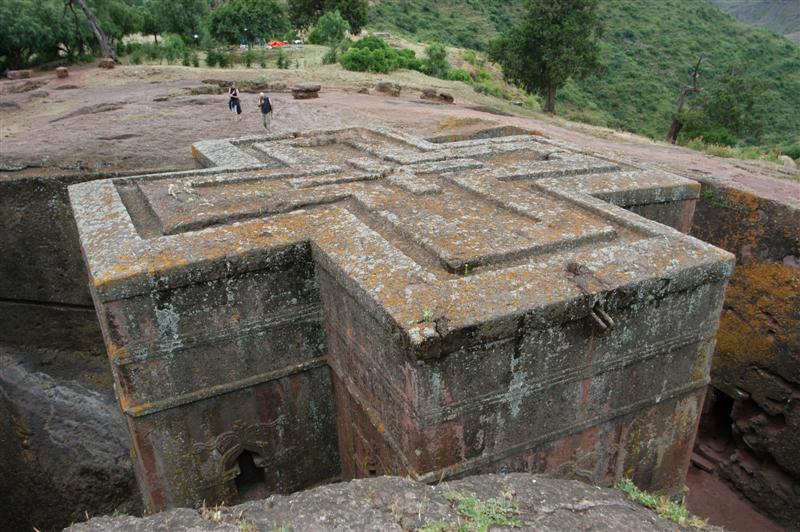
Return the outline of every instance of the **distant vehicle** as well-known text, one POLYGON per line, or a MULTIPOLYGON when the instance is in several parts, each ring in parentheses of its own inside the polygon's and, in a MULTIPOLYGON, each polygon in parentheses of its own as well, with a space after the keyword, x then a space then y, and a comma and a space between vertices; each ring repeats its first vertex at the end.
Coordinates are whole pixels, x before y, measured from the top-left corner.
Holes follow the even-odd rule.
POLYGON ((268 46, 273 47, 281 47, 286 46, 286 43, 282 41, 270 41, 268 44, 268 46))
POLYGON ((302 47, 304 43, 303 40, 299 39, 292 41, 293 46, 294 45, 300 47, 302 47))

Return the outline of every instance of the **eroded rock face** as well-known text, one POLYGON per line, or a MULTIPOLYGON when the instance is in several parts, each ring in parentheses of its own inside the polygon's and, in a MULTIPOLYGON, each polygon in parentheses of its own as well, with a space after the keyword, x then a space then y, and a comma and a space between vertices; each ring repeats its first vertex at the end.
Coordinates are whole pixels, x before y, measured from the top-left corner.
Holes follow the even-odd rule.
POLYGON ((731 255, 625 210, 659 204, 666 219, 685 226, 698 192, 697 184, 673 175, 579 153, 562 145, 521 132, 435 143, 381 129, 349 128, 197 143, 192 150, 210 169, 97 181, 69 188, 120 402, 128 421, 140 486, 150 511, 292 491, 331 479, 393 474, 429 481, 495 471, 549 471, 607 482, 626 473, 643 487, 668 492, 681 490, 705 386, 724 285, 733 263, 731 255))
POLYGON ((292 89, 292 95, 294 99, 309 99, 318 98, 321 87, 319 84, 314 84, 306 83, 295 85, 292 89))
POLYGON ((732 446, 719 456, 721 474, 765 512, 783 523, 800 523, 800 507, 796 503, 800 494, 800 264, 795 259, 800 256, 800 211, 790 198, 783 202, 761 198, 747 192, 709 181, 704 186, 697 210, 692 233, 705 241, 715 244, 736 254, 737 264, 727 289, 712 371, 712 386, 733 400, 733 407, 728 409, 732 446))
POLYGON ((629 501, 619 492, 594 487, 575 481, 559 480, 524 474, 483 475, 433 486, 395 477, 382 477, 325 486, 287 496, 272 496, 267 499, 209 511, 182 509, 168 511, 144 518, 122 517, 102 517, 71 526, 68 530, 76 532, 102 531, 201 530, 303 530, 402 531, 437 525, 457 529, 458 525, 468 522, 468 518, 457 510, 458 501, 468 499, 483 503, 491 499, 500 500, 514 510, 508 512, 506 517, 517 520, 518 525, 527 530, 588 530, 626 532, 681 530, 674 523, 660 519, 652 512, 629 501))
POLYGON ((4 517, 3 527, 9 530, 39 529, 46 530, 62 528, 71 522, 84 519, 85 513, 111 513, 117 510, 136 512, 142 510, 128 453, 128 442, 124 422, 112 394, 98 392, 78 382, 54 378, 34 369, 6 350, 0 350, 0 512, 4 517))
POLYGON ((429 100, 437 101, 450 104, 454 103, 454 97, 449 93, 437 90, 433 88, 423 88, 422 91, 421 98, 429 100))
POLYGON ((389 81, 381 81, 375 84, 375 91, 393 96, 399 96, 401 92, 401 85, 395 82, 389 81))

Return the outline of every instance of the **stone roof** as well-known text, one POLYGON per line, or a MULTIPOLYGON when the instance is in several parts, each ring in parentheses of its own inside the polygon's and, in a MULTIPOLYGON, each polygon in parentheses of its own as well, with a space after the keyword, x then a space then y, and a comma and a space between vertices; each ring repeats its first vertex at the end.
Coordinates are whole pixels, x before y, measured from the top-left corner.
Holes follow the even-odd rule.
POLYGON ((578 152, 562 144, 525 133, 435 143, 384 129, 349 128, 202 142, 193 145, 193 155, 209 169, 87 182, 69 188, 96 299, 107 301, 262 268, 272 253, 297 245, 310 245, 318 265, 330 272, 383 323, 393 328, 423 357, 434 356, 458 342, 459 333, 477 327, 494 328, 499 335, 522 319, 548 321, 588 316, 595 304, 608 296, 636 298, 686 289, 731 275, 734 256, 663 225, 630 213, 625 207, 698 198, 699 184, 666 172, 578 152))

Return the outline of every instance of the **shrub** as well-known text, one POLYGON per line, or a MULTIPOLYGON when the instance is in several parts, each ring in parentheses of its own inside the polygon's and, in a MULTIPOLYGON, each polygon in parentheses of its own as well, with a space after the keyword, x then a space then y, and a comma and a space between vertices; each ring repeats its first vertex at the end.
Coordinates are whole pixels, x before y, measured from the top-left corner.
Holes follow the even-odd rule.
POLYGON ((214 67, 218 65, 219 61, 219 55, 217 51, 213 49, 208 49, 206 57, 205 62, 208 67, 214 67))
POLYGON ((175 35, 169 35, 164 39, 163 50, 163 55, 169 64, 171 64, 184 54, 186 47, 182 39, 175 35))
POLYGON ((423 71, 427 74, 439 78, 446 78, 450 67, 446 57, 447 53, 446 48, 440 43, 434 43, 427 47, 425 52, 427 57, 424 63, 423 71))
POLYGON ((247 49, 243 55, 242 54, 242 59, 244 63, 247 68, 251 68, 255 58, 255 54, 251 49, 247 49))
POLYGON ((322 64, 327 65, 336 63, 338 60, 338 48, 335 46, 331 46, 327 52, 323 55, 322 60, 322 64))
POLYGON ((312 28, 306 37, 305 41, 307 44, 322 45, 324 44, 322 36, 316 28, 312 28))
POLYGON ((217 65, 221 68, 227 68, 228 66, 232 66, 233 62, 233 57, 228 53, 223 51, 217 52, 217 65))
POLYGON ((380 38, 368 36, 352 44, 349 49, 342 54, 339 61, 345 69, 354 71, 384 73, 388 73, 401 68, 413 69, 417 70, 421 69, 422 64, 411 49, 396 50, 392 48, 380 38))
POLYGON ((288 69, 289 67, 289 60, 284 53, 283 50, 279 50, 276 63, 277 63, 277 67, 280 69, 288 69))
POLYGON ((467 62, 473 65, 473 66, 477 66, 477 55, 475 51, 471 50, 466 50, 461 53, 462 59, 467 62))
POLYGON ((782 153, 790 157, 795 160, 800 159, 800 140, 795 141, 795 142, 782 145, 780 149, 781 149, 782 153))
POLYGON ((200 66, 199 57, 197 53, 193 52, 191 55, 191 65, 196 68, 200 66))
POLYGON ((367 48, 358 48, 354 47, 341 56, 340 62, 344 68, 348 70, 366 72, 387 73, 395 69, 395 65, 391 61, 384 50, 371 50, 367 48))
POLYGON ((467 83, 471 83, 472 79, 468 72, 466 70, 458 68, 459 69, 450 69, 447 75, 447 79, 453 81, 461 81, 467 83))
POLYGON ((130 62, 130 64, 137 65, 141 64, 142 62, 142 52, 139 50, 135 50, 135 51, 131 53, 129 58, 130 62))
POLYGON ((142 47, 143 52, 145 57, 148 61, 154 61, 157 59, 161 60, 162 54, 162 50, 160 44, 148 43, 142 47))
POLYGON ((421 71, 423 67, 423 62, 417 58, 415 52, 410 49, 398 49, 400 50, 391 49, 389 50, 396 51, 397 55, 398 68, 421 71))

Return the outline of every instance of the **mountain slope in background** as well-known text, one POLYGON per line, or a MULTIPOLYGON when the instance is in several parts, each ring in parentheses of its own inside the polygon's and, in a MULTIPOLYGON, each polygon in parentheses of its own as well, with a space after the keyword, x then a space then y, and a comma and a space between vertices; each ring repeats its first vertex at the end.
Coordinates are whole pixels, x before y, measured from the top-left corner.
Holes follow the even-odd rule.
POLYGON ((712 4, 727 13, 746 23, 770 29, 785 36, 800 46, 800 0, 707 0, 712 4))
MULTIPOLYGON (((603 0, 600 4, 600 13, 603 23, 602 58, 608 69, 602 78, 570 82, 559 93, 557 112, 568 118, 629 131, 662 139, 669 126, 679 89, 687 80, 690 68, 701 52, 706 57, 701 70, 701 87, 706 85, 733 63, 746 62, 750 72, 768 84, 762 103, 767 119, 767 125, 760 143, 767 148, 800 143, 800 48, 773 32, 750 26, 732 18, 704 0, 603 0)), ((522 0, 382 0, 370 5, 370 27, 403 33, 423 41, 439 40, 455 46, 484 49, 491 39, 514 23, 524 11, 522 0)))

